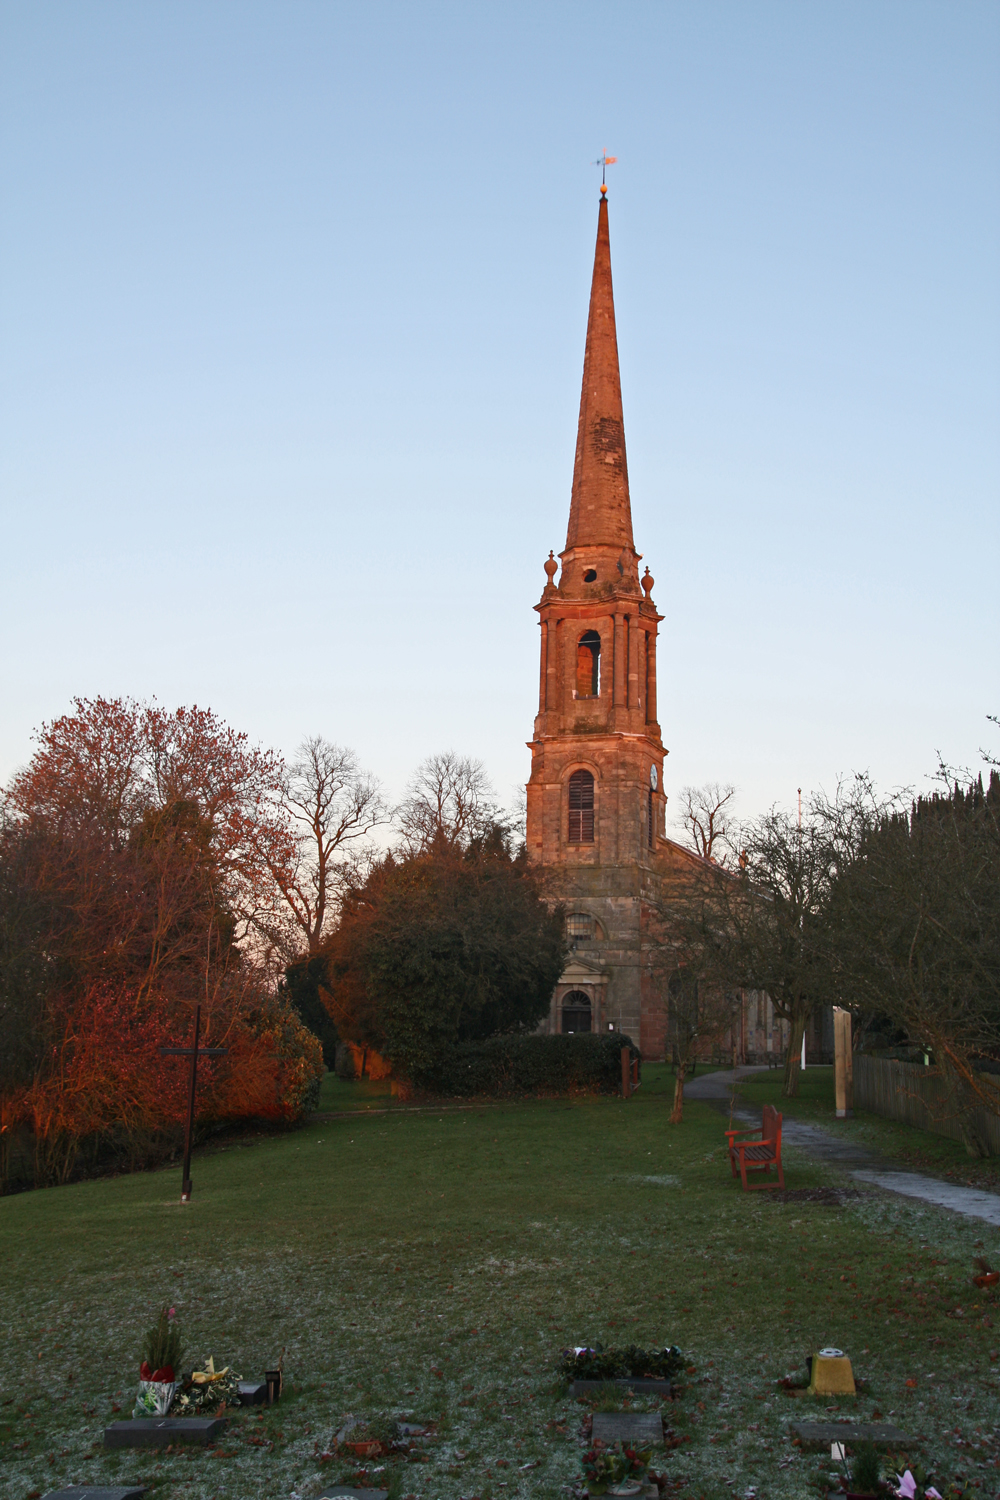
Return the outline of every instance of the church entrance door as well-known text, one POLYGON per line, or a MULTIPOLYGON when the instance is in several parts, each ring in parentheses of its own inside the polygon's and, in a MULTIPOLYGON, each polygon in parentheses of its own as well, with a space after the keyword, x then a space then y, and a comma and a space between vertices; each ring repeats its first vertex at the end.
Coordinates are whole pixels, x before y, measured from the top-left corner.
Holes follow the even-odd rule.
POLYGON ((563 997, 561 1010, 562 1014, 562 1030, 563 1034, 580 1033, 589 1033, 592 1029, 592 1012, 590 998, 582 990, 572 990, 563 997))

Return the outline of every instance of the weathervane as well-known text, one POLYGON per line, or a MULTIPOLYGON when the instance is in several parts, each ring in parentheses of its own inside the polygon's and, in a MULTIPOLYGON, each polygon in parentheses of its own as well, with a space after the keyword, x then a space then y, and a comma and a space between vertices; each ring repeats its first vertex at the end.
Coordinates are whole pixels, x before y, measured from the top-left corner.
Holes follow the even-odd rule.
POLYGON ((608 165, 617 164, 617 157, 607 155, 606 148, 601 157, 592 164, 602 166, 602 174, 601 193, 605 195, 607 190, 606 183, 606 169, 608 165))

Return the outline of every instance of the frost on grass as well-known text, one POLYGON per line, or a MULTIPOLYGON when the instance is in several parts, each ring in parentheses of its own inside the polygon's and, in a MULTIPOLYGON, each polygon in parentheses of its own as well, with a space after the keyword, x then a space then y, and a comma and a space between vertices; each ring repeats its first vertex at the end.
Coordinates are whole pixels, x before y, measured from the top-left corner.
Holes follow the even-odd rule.
MULTIPOLYGON (((617 1141, 622 1170, 590 1192, 586 1164, 604 1149, 604 1137, 574 1114, 563 1161, 508 1190, 499 1175, 477 1195, 469 1185, 469 1211, 439 1225, 401 1177, 392 1183, 391 1139, 381 1159, 368 1138, 365 1194, 348 1216, 340 1207, 344 1183, 335 1169, 310 1215, 284 1203, 261 1230, 208 1219, 196 1253, 170 1239, 160 1257, 137 1253, 135 1235, 109 1228, 106 1250, 90 1252, 79 1226, 67 1218, 24 1263, 17 1295, 0 1306, 0 1490, 16 1498, 75 1481, 155 1483, 155 1500, 282 1500, 294 1491, 305 1500, 357 1475, 359 1466, 334 1455, 334 1438, 348 1414, 359 1421, 398 1417, 436 1424, 425 1462, 387 1463, 373 1483, 400 1473, 399 1491, 426 1500, 568 1496, 579 1476, 586 1408, 553 1383, 560 1349, 577 1342, 680 1344, 696 1366, 683 1399, 667 1407, 666 1423, 683 1442, 657 1465, 690 1484, 675 1491, 714 1500, 756 1488, 770 1500, 802 1497, 813 1466, 791 1446, 787 1424, 804 1413, 775 1383, 824 1342, 846 1347, 866 1385, 857 1402, 840 1402, 834 1414, 916 1423, 953 1458, 985 1463, 984 1434, 996 1420, 996 1369, 972 1337, 999 1345, 968 1282, 970 1240, 987 1234, 986 1255, 994 1255, 996 1236, 938 1209, 869 1192, 841 1207, 775 1203, 731 1189, 724 1161, 703 1172, 704 1137, 692 1136, 686 1164, 657 1150, 659 1121, 630 1149, 617 1141), (245 1377, 260 1374, 284 1346, 288 1396, 272 1411, 240 1413, 217 1453, 105 1454, 99 1445, 104 1424, 131 1409, 142 1328, 167 1287, 178 1307, 191 1357, 232 1363, 245 1377), (689 1169, 685 1192, 659 1196, 644 1187, 679 1186, 668 1165, 689 1169), (406 1221, 384 1217, 395 1196, 406 1202, 406 1221)), ((52 1202, 98 1202, 110 1188, 90 1187, 52 1202)), ((120 1203, 141 1187, 116 1185, 120 1203)), ((644 1397, 632 1409, 657 1409, 644 1397)))

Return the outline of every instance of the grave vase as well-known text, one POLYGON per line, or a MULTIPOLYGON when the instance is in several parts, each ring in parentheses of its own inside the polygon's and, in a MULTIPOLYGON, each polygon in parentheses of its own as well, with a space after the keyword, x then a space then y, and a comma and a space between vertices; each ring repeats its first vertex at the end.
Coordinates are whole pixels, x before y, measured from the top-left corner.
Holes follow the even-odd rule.
POLYGON ((161 1382, 140 1380, 133 1416, 134 1418, 164 1416, 168 1415, 179 1382, 161 1382))

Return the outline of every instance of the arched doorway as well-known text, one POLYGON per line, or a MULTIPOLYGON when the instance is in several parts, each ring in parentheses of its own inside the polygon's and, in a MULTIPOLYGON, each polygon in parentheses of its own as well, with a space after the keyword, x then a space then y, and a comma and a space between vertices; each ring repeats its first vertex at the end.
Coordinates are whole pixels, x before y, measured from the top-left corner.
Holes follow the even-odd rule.
POLYGON ((561 1029, 564 1034, 579 1033, 590 1033, 592 1029, 592 1011, 590 997, 584 992, 575 988, 563 996, 561 1007, 561 1029))

